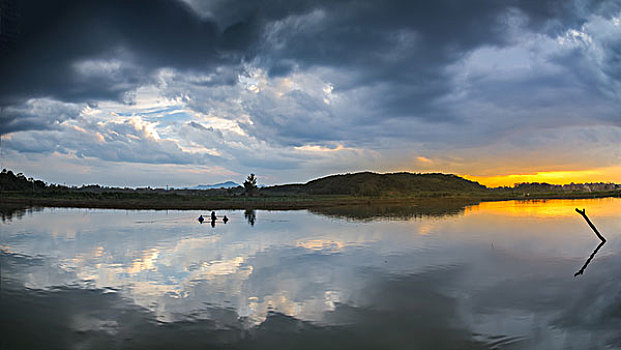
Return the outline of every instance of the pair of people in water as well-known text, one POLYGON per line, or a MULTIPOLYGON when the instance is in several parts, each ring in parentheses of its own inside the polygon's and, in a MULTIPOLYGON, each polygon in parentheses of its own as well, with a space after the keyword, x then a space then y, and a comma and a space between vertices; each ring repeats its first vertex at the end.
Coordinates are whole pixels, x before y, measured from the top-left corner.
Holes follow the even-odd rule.
MULTIPOLYGON (((212 210, 210 217, 211 215, 211 220, 212 226, 214 226, 217 219, 217 217, 214 210, 213 212, 212 210)), ((204 218, 201 214, 198 219, 198 221, 202 224, 205 219, 204 218)), ((227 223, 229 219, 228 218, 225 214, 222 219, 225 224, 227 223)))

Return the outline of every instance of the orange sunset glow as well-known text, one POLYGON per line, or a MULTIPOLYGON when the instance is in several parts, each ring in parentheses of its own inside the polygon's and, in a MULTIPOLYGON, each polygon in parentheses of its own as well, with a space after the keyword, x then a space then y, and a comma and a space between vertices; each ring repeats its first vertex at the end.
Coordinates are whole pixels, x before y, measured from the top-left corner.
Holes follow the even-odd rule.
POLYGON ((488 187, 508 186, 512 186, 517 183, 534 182, 554 184, 559 185, 573 183, 607 182, 621 183, 621 166, 613 166, 615 167, 600 168, 587 170, 565 171, 545 171, 528 174, 519 174, 497 175, 486 176, 466 175, 462 176, 468 179, 476 181, 488 187))

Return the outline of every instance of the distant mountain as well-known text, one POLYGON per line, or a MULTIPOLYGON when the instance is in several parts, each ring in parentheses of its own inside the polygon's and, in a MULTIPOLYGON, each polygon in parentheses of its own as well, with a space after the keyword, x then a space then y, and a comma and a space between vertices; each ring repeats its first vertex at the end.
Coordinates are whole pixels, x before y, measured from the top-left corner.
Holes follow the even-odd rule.
POLYGON ((262 193, 271 194, 315 194, 330 195, 330 194, 363 196, 388 195, 421 195, 427 193, 461 193, 485 191, 486 187, 476 182, 468 180, 452 174, 430 173, 423 174, 405 173, 399 173, 381 174, 369 172, 361 172, 352 174, 334 175, 325 177, 310 181, 305 184, 294 184, 274 186, 261 189, 262 193))
POLYGON ((229 188, 234 188, 240 186, 240 185, 232 181, 228 181, 226 182, 208 185, 199 185, 192 187, 191 187, 187 189, 202 190, 210 189, 229 188))

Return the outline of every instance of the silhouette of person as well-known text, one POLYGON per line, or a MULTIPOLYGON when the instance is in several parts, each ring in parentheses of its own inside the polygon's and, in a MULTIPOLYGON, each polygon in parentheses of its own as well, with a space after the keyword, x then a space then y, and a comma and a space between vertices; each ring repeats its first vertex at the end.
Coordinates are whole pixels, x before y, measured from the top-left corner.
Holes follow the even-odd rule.
POLYGON ((204 219, 202 215, 200 215, 198 219, 198 220, 200 223, 201 225, 203 223, 204 219))
POLYGON ((215 212, 216 211, 212 211, 211 214, 211 219, 212 221, 216 221, 217 219, 215 212))
POLYGON ((224 214, 223 221, 225 224, 229 221, 229 220, 227 216, 225 215, 224 214))

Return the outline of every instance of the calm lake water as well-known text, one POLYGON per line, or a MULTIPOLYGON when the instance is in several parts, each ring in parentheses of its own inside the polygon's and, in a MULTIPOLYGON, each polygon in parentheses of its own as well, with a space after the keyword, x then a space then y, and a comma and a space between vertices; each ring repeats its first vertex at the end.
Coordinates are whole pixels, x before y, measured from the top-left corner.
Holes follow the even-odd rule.
POLYGON ((50 208, 4 213, 0 225, 1 280, 0 301, 0 349, 210 349, 214 348, 263 349, 575 349, 621 348, 621 198, 609 199, 489 202, 471 206, 456 203, 436 204, 425 207, 347 207, 309 211, 217 211, 218 216, 227 215, 231 221, 199 224, 196 217, 209 211, 142 211, 50 208), (586 213, 609 242, 602 246, 582 274, 574 277, 601 242, 574 208, 586 208, 586 213))

